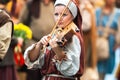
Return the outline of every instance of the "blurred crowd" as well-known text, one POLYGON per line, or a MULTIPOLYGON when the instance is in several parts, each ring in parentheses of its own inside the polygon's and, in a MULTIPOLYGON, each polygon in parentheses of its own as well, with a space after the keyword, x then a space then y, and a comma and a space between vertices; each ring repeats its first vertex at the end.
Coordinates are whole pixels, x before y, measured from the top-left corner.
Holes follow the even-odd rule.
MULTIPOLYGON (((120 80, 120 35, 119 37, 120 31, 120 0, 79 0, 79 9, 81 13, 82 17, 82 28, 84 37, 85 47, 85 71, 82 77, 81 76, 81 80, 120 80), (102 38, 106 39, 107 43, 103 41, 103 42, 98 41, 102 38), (104 49, 101 48, 103 45, 104 49)), ((21 45, 21 49, 23 54, 21 55, 24 55, 24 51, 27 47, 36 42, 43 36, 51 32, 53 27, 55 23, 53 19, 54 1, 56 0, 0 0, 0 9, 2 9, 8 12, 12 18, 12 19, 15 25, 16 24, 22 23, 30 28, 32 32, 32 39, 29 39, 25 41, 21 41, 21 39, 16 38, 11 42, 16 43, 17 42, 23 44, 21 45)), ((14 60, 11 64, 7 64, 12 61, 8 59, 6 59, 5 64, 0 62, 0 74, 1 74, 3 67, 11 66, 11 65, 15 67, 16 72, 14 76, 17 78, 13 80, 41 80, 42 77, 39 71, 39 69, 35 70, 31 70, 27 69, 26 65, 18 66, 14 60)), ((12 55, 12 58, 14 58, 14 55, 12 55)))

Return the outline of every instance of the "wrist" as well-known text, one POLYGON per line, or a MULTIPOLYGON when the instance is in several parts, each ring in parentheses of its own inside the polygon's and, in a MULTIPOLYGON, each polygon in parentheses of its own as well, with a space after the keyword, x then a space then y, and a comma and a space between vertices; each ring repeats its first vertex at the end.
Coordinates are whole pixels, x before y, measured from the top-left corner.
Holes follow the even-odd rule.
POLYGON ((56 56, 56 58, 59 60, 63 60, 61 59, 65 58, 66 54, 63 50, 63 49, 59 47, 56 47, 51 49, 55 52, 56 56))
POLYGON ((61 58, 56 55, 55 55, 53 59, 53 62, 62 63, 63 59, 65 62, 67 60, 67 56, 65 54, 64 57, 61 58))

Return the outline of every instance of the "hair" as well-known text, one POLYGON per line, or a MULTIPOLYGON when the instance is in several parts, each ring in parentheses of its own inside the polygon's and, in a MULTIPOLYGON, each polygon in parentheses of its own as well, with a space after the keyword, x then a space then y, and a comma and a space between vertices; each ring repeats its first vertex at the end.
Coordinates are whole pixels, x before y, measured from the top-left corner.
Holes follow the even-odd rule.
POLYGON ((11 0, 0 0, 0 3, 5 5, 11 0))
POLYGON ((18 0, 13 0, 13 4, 12 5, 10 14, 13 16, 16 16, 15 12, 17 1, 18 0))
POLYGON ((40 16, 40 12, 39 14, 40 10, 40 4, 41 0, 32 0, 30 3, 30 0, 27 4, 29 5, 27 6, 31 8, 28 9, 31 11, 29 11, 32 16, 36 18, 39 18, 40 16))
MULTIPOLYGON (((30 1, 28 0, 27 3, 29 11, 31 15, 32 16, 36 18, 39 18, 40 16, 40 7, 41 9, 40 4, 42 1, 43 0, 32 0, 30 1)), ((54 0, 49 0, 52 1, 54 4, 55 0, 54 0)))
POLYGON ((120 0, 116 0, 116 4, 115 2, 117 8, 120 8, 120 0))
POLYGON ((10 1, 12 1, 13 4, 12 5, 11 10, 9 14, 13 16, 17 15, 15 13, 15 12, 17 1, 17 0, 0 0, 0 3, 4 5, 8 4, 10 1))

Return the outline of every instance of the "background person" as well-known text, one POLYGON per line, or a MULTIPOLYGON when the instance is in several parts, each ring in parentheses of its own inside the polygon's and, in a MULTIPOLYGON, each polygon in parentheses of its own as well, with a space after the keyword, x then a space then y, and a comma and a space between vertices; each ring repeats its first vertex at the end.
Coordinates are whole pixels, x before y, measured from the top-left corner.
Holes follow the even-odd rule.
POLYGON ((113 70, 115 63, 115 52, 114 48, 116 43, 115 42, 115 36, 118 29, 118 22, 119 24, 118 20, 120 16, 120 10, 115 7, 115 1, 117 0, 105 0, 105 5, 102 7, 97 9, 96 12, 96 20, 97 28, 100 28, 100 26, 102 30, 98 32, 98 36, 99 35, 105 36, 108 40, 109 44, 109 58, 104 60, 98 61, 98 64, 97 65, 100 76, 100 80, 103 80, 105 75, 107 74, 111 74, 113 70), (108 26, 107 31, 107 36, 103 34, 106 33, 103 31, 106 31, 105 28, 106 30, 106 26, 107 28, 108 26), (106 25, 109 24, 109 26, 106 25))
POLYGON ((7 52, 8 49, 11 41, 12 27, 10 26, 6 26, 4 25, 9 18, 10 20, 10 16, 4 11, 1 9, 5 9, 4 8, 7 3, 8 2, 10 1, 3 1, 1 0, 0 3, 0 60, 2 60, 7 52))
MULTIPOLYGON (((4 44, 6 44, 9 46, 5 47, 7 46, 3 46, 1 44, 0 45, 1 46, 3 47, 1 48, 6 48, 2 50, 5 50, 6 50, 5 53, 4 58, 2 60, 1 62, 0 60, 0 80, 18 80, 15 67, 14 62, 13 54, 14 52, 14 48, 17 44, 17 39, 15 39, 11 36, 13 36, 13 30, 14 24, 12 20, 11 19, 11 18, 7 12, 3 10, 0 10, 0 39, 2 43, 3 40, 4 44), (6 49, 8 49, 7 51, 6 49), (9 45, 10 44, 10 47, 9 45)), ((2 52, 2 57, 3 57, 3 53, 2 52)))

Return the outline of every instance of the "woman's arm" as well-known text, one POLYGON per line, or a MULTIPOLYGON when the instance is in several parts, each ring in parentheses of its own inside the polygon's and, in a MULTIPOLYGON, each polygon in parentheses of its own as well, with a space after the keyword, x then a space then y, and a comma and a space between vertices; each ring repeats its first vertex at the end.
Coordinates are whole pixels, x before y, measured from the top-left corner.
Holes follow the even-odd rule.
POLYGON ((29 57, 31 62, 33 62, 39 58, 37 57, 39 57, 42 46, 43 45, 39 42, 38 42, 35 44, 34 45, 33 49, 28 52, 28 57, 29 57))
POLYGON ((44 57, 45 53, 44 55, 45 50, 42 49, 44 49, 43 46, 46 46, 48 43, 48 38, 47 37, 49 36, 43 36, 43 39, 42 37, 40 41, 36 43, 31 45, 31 46, 26 49, 24 55, 25 63, 28 67, 29 68, 41 68, 44 63, 44 57))
POLYGON ((38 49, 38 45, 36 44, 32 44, 32 45, 28 47, 25 51, 24 55, 25 63, 26 64, 28 68, 41 68, 44 63, 44 56, 43 52, 40 51, 40 49, 38 49))

